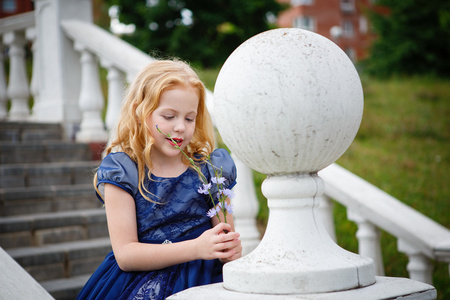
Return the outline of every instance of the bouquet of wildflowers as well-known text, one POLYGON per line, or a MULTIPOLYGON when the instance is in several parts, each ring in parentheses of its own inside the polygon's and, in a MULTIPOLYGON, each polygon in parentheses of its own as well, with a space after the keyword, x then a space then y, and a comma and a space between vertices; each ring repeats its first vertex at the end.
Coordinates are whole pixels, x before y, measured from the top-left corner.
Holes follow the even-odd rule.
POLYGON ((211 165, 214 171, 214 177, 211 178, 211 182, 208 182, 206 177, 203 174, 199 168, 191 158, 187 156, 185 152, 180 148, 175 140, 173 140, 170 134, 162 132, 156 124, 157 130, 171 140, 175 148, 181 151, 182 154, 188 159, 190 163, 193 167, 198 173, 203 184, 199 187, 198 192, 201 194, 209 195, 209 197, 214 207, 207 212, 207 216, 212 218, 216 215, 220 222, 222 222, 219 213, 221 211, 224 217, 224 222, 227 223, 227 214, 233 214, 233 204, 226 202, 227 198, 230 199, 235 196, 234 195, 233 191, 229 189, 223 187, 223 185, 226 180, 222 175, 222 168, 219 169, 212 165, 208 156, 207 162, 211 165), (212 184, 217 184, 218 192, 216 193, 217 203, 212 192, 212 184))

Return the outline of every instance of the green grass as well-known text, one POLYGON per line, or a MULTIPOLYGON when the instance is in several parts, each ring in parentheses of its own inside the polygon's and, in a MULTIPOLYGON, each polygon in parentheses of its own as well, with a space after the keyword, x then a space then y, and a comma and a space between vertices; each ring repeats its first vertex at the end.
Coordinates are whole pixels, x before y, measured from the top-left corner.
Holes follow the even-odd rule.
MULTIPOLYGON (((365 99, 364 115, 360 129, 353 143, 337 163, 387 192, 401 201, 446 227, 450 228, 450 85, 450 81, 427 77, 407 78, 396 78, 386 81, 382 81, 362 76, 365 99)), ((406 255, 397 251, 397 239, 386 232, 382 232, 381 241, 386 276, 409 277, 406 268, 408 261, 406 255)), ((336 202, 334 213, 338 244, 349 251, 357 252, 356 225, 352 222, 347 220, 345 207, 336 202)), ((438 292, 438 299, 450 299, 450 284, 448 264, 437 262, 434 264, 433 283, 438 292)), ((267 224, 268 210, 266 201, 259 188, 266 175, 254 172, 257 194, 260 204, 258 219, 261 229, 267 224)), ((209 89, 213 89, 218 70, 204 70, 199 73, 209 89)))

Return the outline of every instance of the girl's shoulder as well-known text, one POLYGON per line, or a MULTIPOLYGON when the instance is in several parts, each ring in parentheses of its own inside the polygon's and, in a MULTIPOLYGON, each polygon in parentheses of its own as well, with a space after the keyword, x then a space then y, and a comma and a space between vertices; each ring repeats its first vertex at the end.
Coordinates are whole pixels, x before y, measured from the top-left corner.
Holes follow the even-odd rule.
POLYGON ((218 174, 222 174, 222 177, 226 178, 227 182, 226 187, 231 188, 236 184, 236 180, 237 174, 236 166, 232 158, 226 149, 219 148, 215 150, 211 153, 209 158, 205 164, 206 166, 206 172, 209 178, 214 177, 216 173, 218 174))
POLYGON ((232 167, 235 165, 233 160, 227 150, 222 148, 218 148, 213 151, 210 155, 209 162, 215 166, 219 166, 219 167, 224 165, 232 167))
POLYGON ((137 182, 138 174, 137 164, 124 152, 115 152, 111 153, 104 157, 97 171, 98 180, 101 181, 103 180, 108 181, 115 181, 128 180, 137 182))
POLYGON ((106 183, 115 185, 126 191, 133 196, 138 192, 138 172, 136 163, 125 153, 121 152, 114 152, 116 153, 111 153, 104 157, 97 171, 97 184, 98 192, 104 199, 104 184, 106 183))
POLYGON ((108 155, 104 157, 99 167, 103 167, 115 165, 123 167, 135 167, 138 165, 124 152, 113 152, 108 154, 108 155))

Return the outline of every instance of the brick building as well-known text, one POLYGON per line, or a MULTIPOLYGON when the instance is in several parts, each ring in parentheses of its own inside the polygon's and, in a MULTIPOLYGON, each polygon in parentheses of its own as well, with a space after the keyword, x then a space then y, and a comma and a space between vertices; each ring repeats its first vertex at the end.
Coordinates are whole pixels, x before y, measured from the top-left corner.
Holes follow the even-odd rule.
POLYGON ((375 37, 370 28, 368 18, 366 15, 367 9, 372 8, 372 0, 277 0, 282 3, 288 3, 291 7, 279 15, 277 23, 278 27, 292 27, 310 30, 326 37, 333 41, 343 49, 353 61, 357 61, 366 57, 372 40, 375 37))
POLYGON ((2 18, 6 17, 25 12, 31 11, 35 8, 33 8, 33 4, 31 0, 1 0, 0 3, 0 18, 2 18))

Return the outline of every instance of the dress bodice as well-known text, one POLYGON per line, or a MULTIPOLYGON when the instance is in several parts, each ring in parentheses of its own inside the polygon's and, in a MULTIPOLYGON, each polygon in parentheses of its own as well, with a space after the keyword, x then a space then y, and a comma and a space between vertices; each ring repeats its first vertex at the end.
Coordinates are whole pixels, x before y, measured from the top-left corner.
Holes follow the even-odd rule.
MULTIPOLYGON (((146 196, 150 197, 154 202, 149 201, 143 197, 138 188, 138 173, 136 163, 126 154, 122 152, 110 153, 104 158, 97 172, 99 193, 103 195, 104 183, 114 184, 129 193, 135 200, 139 242, 157 242, 176 239, 190 233, 210 222, 207 212, 213 205, 209 195, 200 194, 197 189, 203 184, 198 174, 194 169, 190 168, 177 177, 169 178, 158 177, 152 174, 151 178, 147 178, 144 182, 146 189, 146 196)), ((217 149, 210 156, 211 164, 218 169, 222 168, 222 176, 226 178, 224 187, 231 189, 236 183, 236 169, 233 161, 225 149, 217 149)), ((214 173, 213 169, 207 162, 200 165, 202 172, 209 182, 214 173)))

